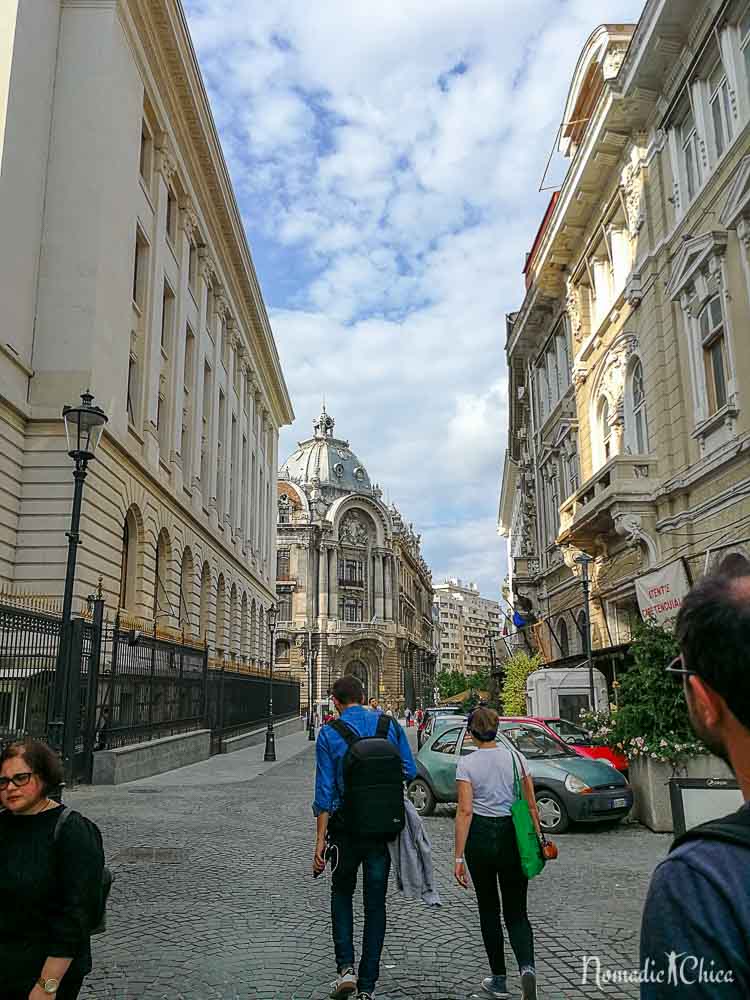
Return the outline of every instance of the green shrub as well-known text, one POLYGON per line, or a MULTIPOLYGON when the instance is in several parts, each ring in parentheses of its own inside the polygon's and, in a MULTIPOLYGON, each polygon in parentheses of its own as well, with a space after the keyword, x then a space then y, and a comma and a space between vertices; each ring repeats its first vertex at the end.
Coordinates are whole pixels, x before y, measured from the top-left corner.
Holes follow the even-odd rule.
POLYGON ((525 715, 527 711, 526 690, 526 681, 529 675, 544 665, 541 655, 537 653, 532 656, 522 650, 518 650, 504 662, 504 678, 501 695, 501 710, 503 715, 525 715))

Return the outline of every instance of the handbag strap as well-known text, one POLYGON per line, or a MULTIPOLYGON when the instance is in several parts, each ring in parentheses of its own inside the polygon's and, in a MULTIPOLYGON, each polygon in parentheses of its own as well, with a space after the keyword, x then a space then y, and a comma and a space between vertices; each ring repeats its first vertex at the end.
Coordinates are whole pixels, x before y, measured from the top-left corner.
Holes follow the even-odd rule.
POLYGON ((62 827, 72 813, 74 811, 64 805, 56 822, 53 833, 53 842, 57 842, 60 831, 62 827))

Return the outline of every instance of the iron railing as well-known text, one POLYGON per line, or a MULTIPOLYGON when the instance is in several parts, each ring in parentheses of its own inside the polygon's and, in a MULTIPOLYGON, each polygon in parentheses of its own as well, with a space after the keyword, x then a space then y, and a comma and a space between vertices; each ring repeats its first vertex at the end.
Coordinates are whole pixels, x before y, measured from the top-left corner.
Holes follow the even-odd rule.
POLYGON ((48 710, 53 686, 61 631, 61 620, 52 615, 12 606, 1 605, 0 610, 0 741, 6 742, 26 736, 45 739, 47 735, 48 710))

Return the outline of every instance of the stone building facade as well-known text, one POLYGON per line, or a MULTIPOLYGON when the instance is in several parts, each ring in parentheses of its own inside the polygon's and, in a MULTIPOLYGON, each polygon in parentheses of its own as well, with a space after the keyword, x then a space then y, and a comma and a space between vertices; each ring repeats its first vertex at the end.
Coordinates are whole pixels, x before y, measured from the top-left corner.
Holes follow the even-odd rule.
POLYGON ((303 682, 303 692, 314 685, 313 703, 325 702, 335 678, 350 673, 361 679, 367 695, 393 707, 416 704, 432 696, 434 668, 431 573, 421 554, 420 538, 393 505, 384 504, 380 487, 372 484, 365 468, 345 440, 334 437, 334 419, 323 409, 310 439, 301 442, 280 470, 278 483, 277 568, 278 617, 276 659, 303 682))
POLYGON ((76 404, 82 391, 89 388, 110 419, 84 490, 76 595, 81 598, 95 590, 100 579, 108 608, 207 638, 214 654, 249 664, 269 659, 265 611, 275 597, 275 490, 278 430, 294 418, 274 341, 180 0, 6 0, 0 13, 0 224, 0 295, 4 311, 0 366, 0 426, 4 444, 0 485, 0 581, 3 585, 51 595, 62 594, 73 481, 60 417, 63 404, 76 404))
POLYGON ((501 614, 499 602, 481 596, 476 584, 453 578, 435 585, 435 604, 441 628, 440 670, 451 671, 457 670, 465 674, 488 670, 494 665, 490 645, 501 632, 501 614))
POLYGON ((519 310, 506 320, 510 416, 499 517, 500 531, 508 536, 512 586, 516 609, 545 623, 537 632, 547 660, 564 660, 582 651, 580 551, 592 556, 592 631, 595 648, 613 650, 626 644, 642 609, 636 598, 636 582, 677 572, 687 584, 732 553, 750 555, 750 269, 750 8, 746 2, 648 1, 637 25, 603 25, 592 34, 579 59, 563 116, 560 150, 571 161, 562 187, 554 195, 526 263, 526 296, 519 310))

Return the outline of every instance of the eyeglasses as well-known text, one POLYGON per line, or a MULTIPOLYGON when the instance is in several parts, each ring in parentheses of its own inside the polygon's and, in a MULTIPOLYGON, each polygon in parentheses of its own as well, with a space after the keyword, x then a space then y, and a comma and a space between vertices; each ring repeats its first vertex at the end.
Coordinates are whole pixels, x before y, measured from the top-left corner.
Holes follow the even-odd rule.
POLYGON ((20 772, 10 777, 0 777, 0 791, 5 791, 12 782, 15 787, 22 787, 28 784, 32 777, 33 772, 20 772))
POLYGON ((696 676, 696 672, 688 669, 684 667, 684 662, 682 654, 680 654, 672 660, 665 669, 667 673, 671 674, 676 681, 683 677, 692 676, 696 676))

